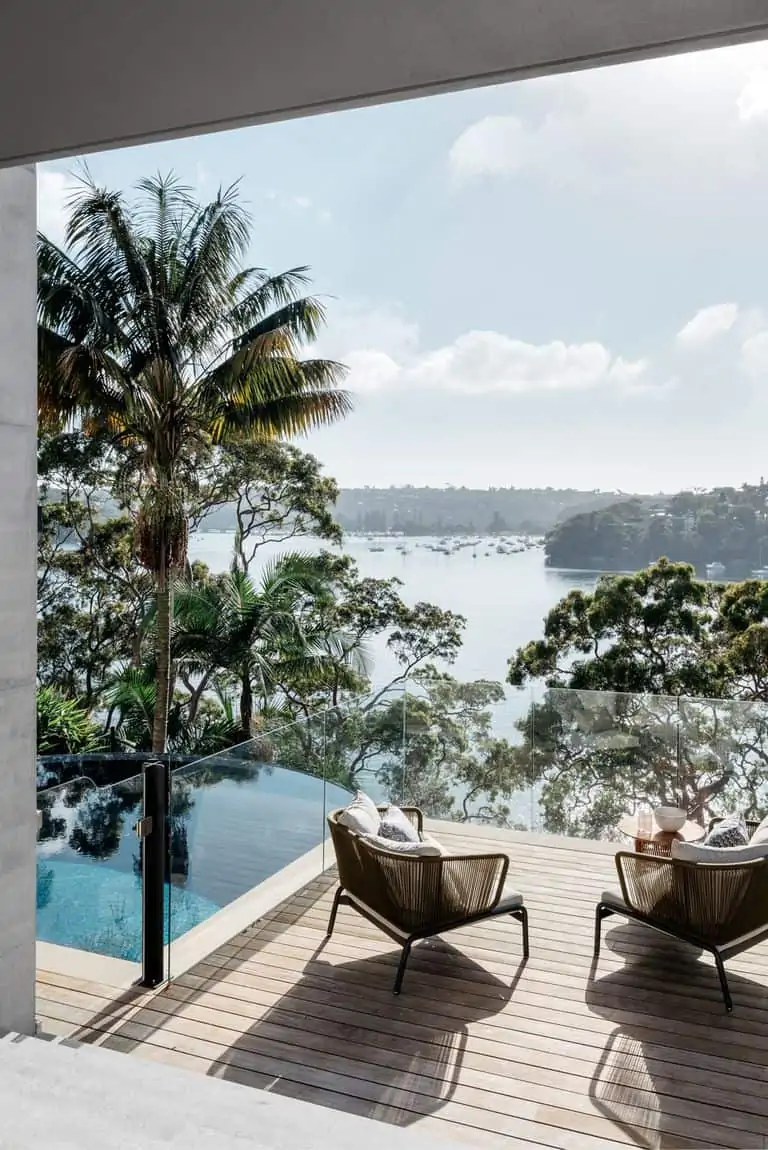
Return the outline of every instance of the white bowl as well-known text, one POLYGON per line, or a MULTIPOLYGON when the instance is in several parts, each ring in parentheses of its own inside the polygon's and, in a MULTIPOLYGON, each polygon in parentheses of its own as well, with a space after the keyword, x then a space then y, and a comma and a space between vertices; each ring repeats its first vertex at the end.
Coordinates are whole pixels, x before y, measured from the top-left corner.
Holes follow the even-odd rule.
POLYGON ((659 806, 654 811, 654 818, 658 826, 662 831, 669 832, 676 832, 680 830, 686 821, 686 811, 680 808, 671 806, 659 806))

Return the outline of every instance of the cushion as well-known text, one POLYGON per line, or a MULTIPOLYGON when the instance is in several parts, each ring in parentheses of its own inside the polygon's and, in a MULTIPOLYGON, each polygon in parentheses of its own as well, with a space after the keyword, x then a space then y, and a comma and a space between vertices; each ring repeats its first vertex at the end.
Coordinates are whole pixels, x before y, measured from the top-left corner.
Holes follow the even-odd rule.
POLYGON ((673 841, 671 849, 673 858, 683 861, 714 864, 737 864, 763 858, 768 858, 768 840, 759 844, 753 844, 731 847, 718 847, 707 844, 686 843, 679 841, 673 841))
POLYGON ((398 842, 419 842, 419 833, 407 816, 399 807, 390 805, 381 817, 378 833, 381 837, 398 842))
POLYGON ((753 834, 750 840, 750 845, 768 844, 768 816, 765 817, 759 825, 753 834))
POLYGON ((362 836, 365 842, 378 849, 405 855, 417 857, 440 857, 442 848, 433 840, 428 839, 424 841, 397 841, 389 839, 377 834, 364 834, 362 836))
POLYGON ((748 845, 749 840, 745 821, 742 815, 735 814, 727 817, 718 822, 709 833, 704 844, 711 847, 728 848, 748 845))
POLYGON ((381 816, 375 803, 362 791, 358 791, 353 800, 338 816, 338 823, 361 835, 374 835, 378 833, 381 816))

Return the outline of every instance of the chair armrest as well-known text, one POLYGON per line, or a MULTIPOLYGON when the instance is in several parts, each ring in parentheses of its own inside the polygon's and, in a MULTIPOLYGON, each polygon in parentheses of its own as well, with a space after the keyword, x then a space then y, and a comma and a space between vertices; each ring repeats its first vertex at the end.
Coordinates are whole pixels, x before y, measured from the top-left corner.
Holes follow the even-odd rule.
POLYGON ((403 812, 415 826, 420 835, 423 833, 423 826, 424 820, 422 811, 416 807, 402 807, 403 812))
MULTIPOLYGON (((418 807, 401 807, 403 813, 415 827, 420 835, 423 833, 423 813, 418 807)), ((388 804, 378 806, 379 812, 383 814, 387 809, 388 804)))
POLYGON ((492 910, 502 899, 509 866, 509 858, 504 854, 489 854, 483 855, 471 854, 467 855, 445 855, 441 857, 442 869, 441 882, 442 900, 446 907, 450 907, 450 917, 471 917, 492 910))
POLYGON ((687 919, 682 890, 678 880, 674 859, 663 856, 622 851, 617 853, 615 860, 623 899, 628 906, 645 916, 667 919, 678 917, 682 922, 687 919))

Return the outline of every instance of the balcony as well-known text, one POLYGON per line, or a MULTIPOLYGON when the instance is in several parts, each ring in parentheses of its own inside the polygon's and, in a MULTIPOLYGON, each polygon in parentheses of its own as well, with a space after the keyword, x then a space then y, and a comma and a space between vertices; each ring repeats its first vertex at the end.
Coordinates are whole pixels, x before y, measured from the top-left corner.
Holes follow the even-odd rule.
POLYGON ((312 877, 157 992, 121 985, 122 967, 105 964, 105 975, 38 970, 38 1012, 40 1030, 343 1111, 414 1129, 427 1140, 454 1139, 484 1147, 553 1147, 580 1150, 602 1147, 762 1147, 768 1130, 768 943, 755 948, 728 963, 735 1013, 725 1014, 712 964, 689 948, 617 919, 607 920, 601 959, 592 964, 593 909, 602 890, 615 884, 612 843, 433 821, 428 829, 452 848, 488 848, 508 852, 512 879, 524 893, 531 917, 531 958, 521 963, 519 927, 503 920, 475 925, 441 939, 416 945, 401 998, 390 993, 398 953, 383 935, 343 907, 332 940, 324 939, 335 879, 315 850, 312 877))

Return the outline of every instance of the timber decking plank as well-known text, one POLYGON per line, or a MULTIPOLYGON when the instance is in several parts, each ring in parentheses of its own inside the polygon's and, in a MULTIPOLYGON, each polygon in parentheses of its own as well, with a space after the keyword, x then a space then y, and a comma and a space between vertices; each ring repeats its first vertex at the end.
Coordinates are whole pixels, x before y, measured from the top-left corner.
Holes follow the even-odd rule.
POLYGON ((160 991, 124 990, 50 972, 39 973, 38 1013, 43 1029, 345 1110, 495 1150, 613 1150, 630 1145, 656 1150, 702 1146, 762 1147, 768 1140, 768 946, 757 948, 731 962, 735 1014, 723 1013, 714 968, 638 927, 606 924, 603 954, 591 979, 592 915, 602 889, 615 885, 613 858, 608 854, 516 840, 490 828, 474 835, 444 830, 439 837, 451 850, 506 851, 513 881, 522 890, 531 914, 531 960, 521 964, 519 926, 510 922, 481 923, 415 949, 401 998, 390 995, 397 950, 371 925, 343 907, 332 940, 324 940, 334 885, 332 874, 323 875, 160 991))

